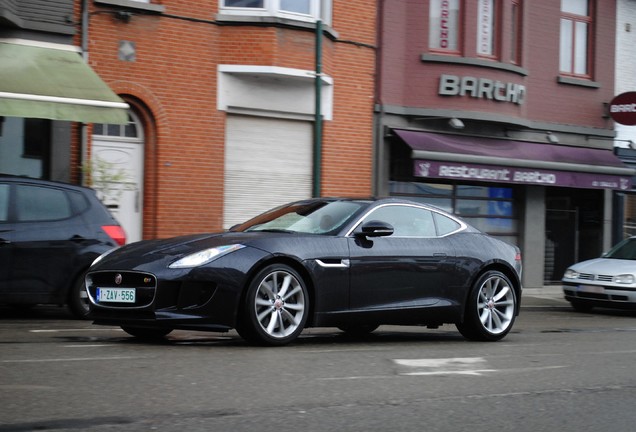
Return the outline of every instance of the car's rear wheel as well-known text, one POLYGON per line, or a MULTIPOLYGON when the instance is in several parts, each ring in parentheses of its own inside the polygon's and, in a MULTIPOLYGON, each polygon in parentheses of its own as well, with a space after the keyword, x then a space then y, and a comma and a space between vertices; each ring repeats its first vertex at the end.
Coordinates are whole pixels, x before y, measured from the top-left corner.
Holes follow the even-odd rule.
POLYGON ((468 299, 464 321, 457 324, 457 328, 463 336, 470 340, 489 341, 501 340, 511 329, 514 323, 517 306, 517 296, 509 279, 502 272, 491 270, 480 276, 474 284, 468 299))
POLYGON ((161 339, 170 333, 173 329, 165 328, 148 328, 129 326, 121 326, 122 330, 123 330, 130 335, 142 339, 152 340, 155 339, 161 339))
POLYGON ((68 306, 72 314, 79 319, 86 319, 89 312, 89 300, 84 281, 83 275, 78 278, 73 285, 69 294, 68 302, 68 306))
POLYGON ((254 277, 249 286, 246 294, 241 321, 237 329, 240 335, 249 341, 261 344, 274 346, 287 344, 295 339, 302 331, 307 320, 309 305, 308 291, 302 278, 293 268, 284 264, 273 264, 264 268, 254 277))

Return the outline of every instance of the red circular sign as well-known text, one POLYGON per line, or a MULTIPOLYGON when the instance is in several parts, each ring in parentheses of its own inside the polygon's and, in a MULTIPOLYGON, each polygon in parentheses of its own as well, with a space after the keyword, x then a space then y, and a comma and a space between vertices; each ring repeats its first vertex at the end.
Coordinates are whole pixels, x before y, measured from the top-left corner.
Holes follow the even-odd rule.
POLYGON ((636 92, 626 92, 614 97, 610 103, 609 108, 609 113, 613 120, 620 124, 627 125, 636 125, 636 92))

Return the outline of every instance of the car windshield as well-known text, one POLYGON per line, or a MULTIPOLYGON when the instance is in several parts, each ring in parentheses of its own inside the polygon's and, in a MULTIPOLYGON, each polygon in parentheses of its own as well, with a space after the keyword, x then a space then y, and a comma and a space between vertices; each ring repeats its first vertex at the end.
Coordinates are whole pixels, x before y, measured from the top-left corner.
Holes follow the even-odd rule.
POLYGON ((233 228, 232 231, 265 231, 322 234, 329 234, 337 232, 361 209, 366 206, 364 202, 344 201, 308 201, 306 202, 295 203, 276 208, 233 228))
POLYGON ((608 252, 603 256, 606 258, 622 259, 631 260, 636 260, 636 238, 629 238, 622 241, 615 246, 608 252))

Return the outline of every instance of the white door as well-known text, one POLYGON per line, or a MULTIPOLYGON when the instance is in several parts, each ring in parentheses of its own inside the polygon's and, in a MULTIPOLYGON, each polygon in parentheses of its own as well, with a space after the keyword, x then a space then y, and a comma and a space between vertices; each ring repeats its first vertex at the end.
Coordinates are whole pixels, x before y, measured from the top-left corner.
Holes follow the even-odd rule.
POLYGON ((100 198, 123 227, 127 236, 127 243, 135 242, 142 239, 143 208, 144 146, 140 126, 133 115, 128 125, 95 125, 93 129, 100 134, 93 134, 90 171, 92 179, 92 187, 96 189, 100 198))

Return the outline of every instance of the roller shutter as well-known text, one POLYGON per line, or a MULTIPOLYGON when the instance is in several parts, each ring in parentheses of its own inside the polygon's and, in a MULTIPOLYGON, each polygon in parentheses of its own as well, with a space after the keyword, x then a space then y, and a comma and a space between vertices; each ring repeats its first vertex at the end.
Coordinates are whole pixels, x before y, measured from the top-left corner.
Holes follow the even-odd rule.
POLYGON ((224 207, 224 228, 228 228, 276 206, 290 201, 309 198, 312 190, 312 122, 284 119, 235 115, 228 115, 226 131, 224 207))

